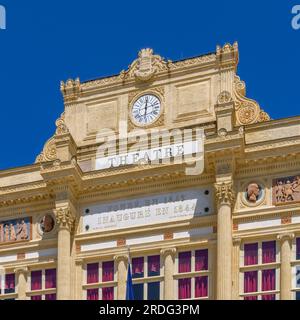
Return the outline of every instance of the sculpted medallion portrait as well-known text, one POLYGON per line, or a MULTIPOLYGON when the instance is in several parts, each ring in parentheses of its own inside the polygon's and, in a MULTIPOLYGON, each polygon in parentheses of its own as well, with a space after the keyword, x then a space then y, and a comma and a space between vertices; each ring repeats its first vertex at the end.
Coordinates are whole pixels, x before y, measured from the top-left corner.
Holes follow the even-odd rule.
POLYGON ((54 219, 51 214, 47 214, 41 219, 40 226, 40 230, 41 228, 42 233, 49 233, 54 229, 55 223, 54 219))
POLYGON ((260 204, 263 200, 265 195, 265 191, 263 185, 259 183, 255 182, 251 182, 246 185, 246 189, 243 194, 243 202, 247 204, 249 206, 255 206, 260 204))

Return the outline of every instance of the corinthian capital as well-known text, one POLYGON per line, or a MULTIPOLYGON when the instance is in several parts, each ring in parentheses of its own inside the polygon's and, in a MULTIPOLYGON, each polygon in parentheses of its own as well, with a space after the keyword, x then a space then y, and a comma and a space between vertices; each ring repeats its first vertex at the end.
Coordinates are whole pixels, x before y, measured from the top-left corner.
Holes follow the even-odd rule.
POLYGON ((235 197, 233 189, 233 185, 232 182, 225 182, 221 183, 216 183, 215 186, 216 196, 216 200, 218 205, 223 204, 233 204, 235 197))
POLYGON ((68 228, 71 232, 74 226, 75 219, 69 207, 65 207, 67 208, 61 208, 54 210, 55 215, 57 224, 61 228, 68 228))

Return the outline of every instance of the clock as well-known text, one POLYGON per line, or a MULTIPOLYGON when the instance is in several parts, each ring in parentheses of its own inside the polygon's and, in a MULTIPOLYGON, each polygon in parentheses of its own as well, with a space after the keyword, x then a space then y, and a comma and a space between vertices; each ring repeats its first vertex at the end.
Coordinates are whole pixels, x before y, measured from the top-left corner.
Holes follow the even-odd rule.
POLYGON ((134 123, 141 126, 149 125, 153 123, 160 117, 161 111, 161 103, 160 99, 156 96, 152 94, 147 94, 138 98, 134 103, 132 107, 131 113, 131 117, 134 123))

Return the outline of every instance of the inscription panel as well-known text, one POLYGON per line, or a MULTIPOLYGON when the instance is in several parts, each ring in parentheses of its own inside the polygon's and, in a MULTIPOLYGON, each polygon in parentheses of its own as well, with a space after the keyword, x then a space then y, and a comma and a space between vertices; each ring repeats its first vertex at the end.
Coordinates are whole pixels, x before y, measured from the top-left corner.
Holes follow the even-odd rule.
POLYGON ((169 193, 159 195, 140 198, 129 200, 116 201, 111 203, 95 205, 82 208, 83 214, 83 228, 82 232, 90 232, 111 229, 119 229, 137 226, 143 226, 151 224, 184 220, 211 214, 213 213, 212 188, 208 187, 179 192, 169 193))

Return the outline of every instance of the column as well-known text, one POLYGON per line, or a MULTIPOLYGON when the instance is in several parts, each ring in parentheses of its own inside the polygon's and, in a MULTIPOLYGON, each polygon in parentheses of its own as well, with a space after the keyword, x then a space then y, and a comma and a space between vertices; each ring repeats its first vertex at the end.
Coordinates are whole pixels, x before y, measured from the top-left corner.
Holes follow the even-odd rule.
POLYGON ((83 288, 82 290, 83 282, 83 260, 76 260, 75 263, 75 284, 74 286, 75 290, 74 297, 75 295, 75 300, 83 300, 83 288))
POLYGON ((232 185, 232 181, 229 182, 215 183, 217 208, 218 208, 217 227, 218 232, 217 237, 217 300, 230 300, 232 297, 232 212, 231 208, 234 200, 234 195, 232 185))
POLYGON ((174 276, 173 278, 175 266, 174 265, 174 261, 176 252, 176 248, 169 248, 167 249, 162 249, 161 251, 161 255, 163 259, 164 267, 164 300, 174 300, 175 298, 174 283, 174 276))
POLYGON ((125 300, 126 298, 126 288, 127 276, 128 256, 129 255, 125 254, 123 255, 118 255, 114 257, 114 260, 117 265, 117 270, 118 274, 117 275, 118 282, 117 295, 117 300, 125 300))
POLYGON ((280 254, 281 258, 280 281, 280 299, 283 300, 291 300, 291 282, 292 280, 291 275, 292 271, 291 266, 291 242, 294 238, 294 234, 292 233, 289 233, 285 234, 281 234, 277 236, 277 238, 280 242, 281 246, 281 250, 280 254))
POLYGON ((15 269, 14 272, 16 276, 16 283, 18 295, 18 300, 26 300, 27 298, 26 294, 27 288, 27 281, 28 271, 27 267, 19 267, 15 269))
POLYGON ((60 208, 55 211, 56 220, 58 225, 58 245, 57 268, 57 300, 71 300, 71 234, 74 224, 74 218, 69 207, 66 208, 60 208))
POLYGON ((233 238, 233 243, 232 262, 232 299, 235 300, 240 300, 239 284, 240 280, 240 253, 241 239, 239 238, 235 238, 234 240, 233 238))

